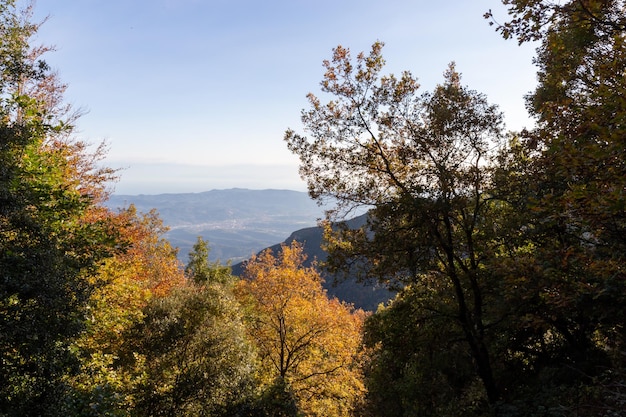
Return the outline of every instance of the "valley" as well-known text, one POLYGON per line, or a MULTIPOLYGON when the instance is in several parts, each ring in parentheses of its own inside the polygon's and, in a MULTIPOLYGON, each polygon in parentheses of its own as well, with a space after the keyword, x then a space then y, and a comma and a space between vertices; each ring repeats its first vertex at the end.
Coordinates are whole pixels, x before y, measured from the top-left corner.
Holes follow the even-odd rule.
MULTIPOLYGON (((280 249, 280 244, 295 240, 304 244, 304 251, 308 256, 307 265, 313 260, 324 261, 327 254, 321 249, 322 233, 316 222, 324 216, 324 209, 311 200, 307 193, 288 190, 271 190, 228 189, 194 193, 147 195, 112 195, 107 204, 109 208, 116 209, 134 204, 139 212, 148 212, 155 208, 169 229, 165 236, 173 246, 179 248, 178 257, 185 264, 188 260, 188 254, 200 235, 210 245, 209 257, 211 261, 230 262, 235 275, 242 275, 245 262, 250 256, 270 247, 275 252, 280 249)), ((380 305, 394 296, 384 288, 374 285, 364 285, 351 279, 340 282, 322 271, 325 280, 323 284, 329 295, 369 311, 373 311, 380 305)), ((355 218, 356 224, 362 224, 362 220, 355 218)))
POLYGON ((180 193, 149 195, 112 195, 106 205, 113 210, 134 204, 139 212, 148 212, 155 208, 170 230, 165 236, 174 246, 179 248, 179 258, 186 263, 188 253, 199 235, 208 242, 211 249, 210 259, 236 263, 248 258, 251 254, 283 241, 293 232, 303 228, 315 226, 324 215, 324 209, 311 200, 307 193, 288 190, 270 190, 229 189, 225 190, 215 190, 199 193, 180 193))

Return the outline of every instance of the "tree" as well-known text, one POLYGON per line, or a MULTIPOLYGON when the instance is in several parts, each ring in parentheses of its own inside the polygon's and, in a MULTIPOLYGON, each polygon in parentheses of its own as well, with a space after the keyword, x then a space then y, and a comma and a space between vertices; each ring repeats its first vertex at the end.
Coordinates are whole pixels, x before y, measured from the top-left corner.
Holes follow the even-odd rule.
POLYGON ((491 171, 496 148, 503 136, 501 114, 484 96, 461 85, 460 76, 452 63, 444 75, 444 83, 436 87, 433 93, 418 94, 419 84, 408 71, 399 76, 380 76, 384 63, 381 43, 375 43, 369 55, 359 54, 354 65, 348 50, 340 46, 335 49, 332 60, 323 62, 326 69, 321 91, 334 97, 324 106, 314 94, 309 94, 311 109, 302 113, 302 121, 311 138, 287 130, 285 139, 290 150, 300 157, 300 175, 307 180, 310 195, 315 199, 335 198, 341 211, 359 205, 372 207, 367 227, 355 231, 343 230, 337 236, 329 227, 330 268, 360 267, 362 278, 375 277, 390 285, 419 284, 432 279, 444 280, 451 289, 446 302, 454 305, 455 311, 449 318, 450 325, 461 328, 468 353, 482 382, 486 399, 493 405, 501 398, 493 368, 493 361, 489 347, 490 329, 488 312, 491 277, 484 261, 500 244, 491 236, 498 204, 491 198, 491 171))
POLYGON ((89 280, 100 262, 113 254, 117 248, 117 233, 108 218, 95 215, 98 211, 94 194, 103 190, 113 171, 97 169, 98 154, 91 158, 84 148, 73 147, 67 139, 71 126, 59 111, 60 107, 45 99, 44 87, 49 87, 48 92, 62 94, 52 85, 49 69, 28 42, 39 26, 29 22, 30 8, 21 13, 14 1, 7 0, 0 2, 0 268, 2 275, 0 282, 0 350, 3 354, 0 370, 0 415, 64 415, 64 399, 68 390, 65 378, 78 372, 78 362, 70 346, 83 328, 87 302, 95 287, 94 282, 89 280))
MULTIPOLYGON (((262 383, 272 391, 279 387, 280 399, 288 404, 290 396, 295 399, 299 411, 308 416, 350 416, 363 390, 358 362, 361 326, 364 318, 362 311, 356 311, 335 299, 328 299, 321 285, 321 278, 313 268, 302 267, 304 259, 301 245, 294 241, 291 246, 284 246, 275 257, 269 249, 251 258, 246 265, 244 280, 240 281, 239 289, 240 295, 252 308, 248 325, 250 334, 256 343, 260 358, 262 383)), ((290 415, 285 412, 275 415, 290 415)), ((285 403, 278 405, 285 407, 285 403)))
MULTIPOLYGON (((92 280, 100 283, 89 299, 85 330, 72 346, 78 353, 81 363, 80 374, 68 381, 74 390, 71 402, 76 414, 83 416, 97 416, 109 413, 116 415, 127 415, 134 406, 133 393, 138 385, 143 381, 147 364, 141 360, 121 360, 122 353, 130 342, 128 338, 130 331, 144 321, 146 308, 153 300, 165 297, 184 286, 186 281, 176 252, 162 236, 167 230, 154 210, 145 214, 138 214, 133 205, 116 213, 108 213, 117 228, 126 249, 107 259, 98 269, 92 280)), ((136 357, 141 358, 142 351, 136 351, 136 357)))
POLYGON ((445 304, 451 297, 452 287, 445 281, 436 278, 405 287, 389 305, 382 307, 365 321, 364 342, 369 352, 365 373, 367 391, 365 415, 390 417, 397 416, 438 416, 481 415, 483 391, 471 361, 467 361, 467 353, 462 330, 459 325, 451 325, 450 316, 454 315, 453 306, 445 304))
POLYGON ((140 370, 141 378, 126 391, 132 400, 130 415, 150 416, 154 415, 225 416, 247 415, 254 405, 254 387, 255 353, 247 337, 240 308, 233 292, 235 278, 230 275, 226 267, 208 262, 207 244, 199 237, 186 268, 188 279, 184 285, 178 285, 163 296, 150 298, 142 310, 142 320, 134 322, 125 334, 125 343, 120 350, 121 362, 127 368, 140 370), (206 277, 219 277, 213 281, 206 277))
POLYGON ((517 36, 520 42, 539 41, 537 59, 539 84, 535 92, 527 97, 529 110, 538 120, 537 128, 524 134, 529 151, 538 150, 541 156, 537 161, 537 170, 545 175, 542 182, 552 181, 549 193, 534 189, 539 206, 555 212, 571 206, 560 215, 572 227, 583 233, 587 232, 600 242, 619 246, 615 249, 623 249, 624 241, 623 194, 625 174, 623 160, 623 120, 626 109, 624 98, 625 85, 623 75, 626 65, 624 1, 573 0, 562 4, 543 1, 505 1, 514 19, 497 27, 505 38, 517 36))
POLYGON ((208 283, 218 283, 225 284, 233 280, 233 277, 230 270, 230 265, 221 265, 219 261, 209 262, 209 248, 208 243, 199 236, 196 243, 189 254, 189 260, 184 273, 197 284, 208 283))
MULTIPOLYGON (((626 109, 624 72, 626 68, 626 4, 622 1, 579 0, 562 2, 506 0, 511 20, 495 27, 506 38, 516 38, 521 42, 537 41, 538 87, 527 98, 528 109, 538 122, 533 130, 522 132, 517 154, 509 157, 510 166, 520 167, 520 156, 528 159, 522 175, 525 179, 513 183, 521 186, 518 201, 528 209, 521 222, 533 247, 533 255, 524 259, 535 271, 528 282, 528 291, 538 295, 528 316, 535 327, 552 336, 552 352, 559 352, 544 360, 574 371, 562 386, 582 384, 602 393, 596 398, 591 394, 570 405, 585 410, 619 408, 615 401, 615 390, 602 388, 619 386, 624 381, 624 363, 622 357, 625 342, 623 305, 626 300, 626 275, 623 270, 626 241, 625 193, 626 177, 624 146, 626 109)), ((504 175, 503 181, 510 182, 512 175, 504 175)), ((496 19, 489 12, 486 17, 496 19)))
POLYGON ((132 344, 133 357, 140 357, 146 376, 134 393, 135 402, 132 415, 143 416, 237 416, 246 409, 252 401, 253 390, 254 352, 247 338, 238 304, 232 293, 225 287, 215 283, 199 285, 191 284, 175 290, 166 297, 153 299, 145 310, 145 319, 131 331, 129 340, 132 344))

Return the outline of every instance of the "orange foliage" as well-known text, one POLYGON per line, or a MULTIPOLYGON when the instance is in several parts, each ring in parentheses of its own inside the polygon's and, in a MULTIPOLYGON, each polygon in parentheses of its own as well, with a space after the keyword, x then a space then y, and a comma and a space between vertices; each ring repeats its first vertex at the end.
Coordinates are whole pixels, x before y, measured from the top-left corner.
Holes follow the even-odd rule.
POLYGON ((268 250, 250 260, 247 265, 244 280, 240 281, 238 294, 251 305, 254 312, 250 320, 249 331, 259 350, 263 380, 268 385, 278 381, 285 383, 294 395, 301 411, 310 416, 350 416, 357 401, 365 393, 359 363, 361 332, 365 314, 335 299, 329 299, 321 285, 321 279, 317 271, 312 267, 307 268, 302 265, 305 259, 300 243, 295 242, 290 246, 283 246, 281 252, 276 257, 268 250))
POLYGON ((143 376, 143 362, 139 357, 131 367, 120 367, 118 357, 130 329, 143 320, 145 307, 152 297, 165 297, 175 288, 183 286, 186 282, 181 264, 176 257, 177 251, 171 247, 169 243, 161 237, 167 230, 154 210, 147 214, 138 215, 135 208, 132 206, 115 214, 101 207, 91 212, 91 220, 106 221, 110 223, 112 232, 118 233, 124 246, 119 248, 118 253, 104 262, 94 279, 99 286, 91 297, 87 330, 77 342, 83 358, 83 375, 73 382, 78 389, 88 390, 95 386, 107 386, 118 392, 130 392, 143 376))
POLYGON ((167 232, 167 228, 159 217, 157 211, 153 210, 138 217, 135 207, 131 205, 128 209, 121 211, 118 215, 125 224, 121 231, 123 239, 128 242, 128 246, 124 252, 116 256, 116 262, 120 263, 120 267, 129 274, 130 278, 137 282, 150 291, 152 295, 160 297, 167 295, 173 288, 184 284, 185 280, 180 261, 176 258, 177 249, 171 247, 168 241, 162 238, 163 234, 167 232))

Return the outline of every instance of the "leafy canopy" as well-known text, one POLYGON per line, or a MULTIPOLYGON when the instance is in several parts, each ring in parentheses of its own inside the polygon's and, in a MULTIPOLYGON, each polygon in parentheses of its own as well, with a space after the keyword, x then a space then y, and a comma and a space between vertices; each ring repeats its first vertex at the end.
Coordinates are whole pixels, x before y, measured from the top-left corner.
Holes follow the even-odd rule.
POLYGON ((239 295, 251 309, 248 325, 249 332, 256 344, 261 364, 261 379, 270 391, 278 387, 283 391, 283 405, 288 404, 287 400, 291 395, 301 412, 313 416, 349 416, 363 392, 363 385, 357 358, 364 312, 357 311, 335 299, 328 299, 321 285, 321 278, 313 267, 303 268, 304 256, 301 244, 293 242, 291 246, 282 246, 281 251, 275 255, 269 250, 251 258, 246 265, 245 279, 239 282, 239 295))

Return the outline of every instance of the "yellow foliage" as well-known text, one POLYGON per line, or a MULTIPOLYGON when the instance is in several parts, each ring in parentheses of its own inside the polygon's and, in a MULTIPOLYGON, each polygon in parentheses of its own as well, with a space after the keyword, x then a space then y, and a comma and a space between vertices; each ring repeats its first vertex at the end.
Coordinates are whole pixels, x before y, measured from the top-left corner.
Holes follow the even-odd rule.
POLYGON ((155 211, 139 216, 132 207, 117 214, 106 213, 115 225, 116 230, 128 246, 113 257, 106 260, 93 279, 100 285, 90 298, 87 330, 75 344, 83 356, 83 373, 73 384, 84 391, 103 386, 114 392, 128 392, 139 380, 143 375, 141 358, 134 358, 131 370, 121 362, 118 356, 129 329, 143 319, 143 309, 152 297, 164 297, 174 288, 182 286, 185 280, 180 263, 176 257, 176 251, 161 236, 166 230, 155 211))
POLYGON ((238 293, 241 299, 252 307, 253 312, 249 320, 249 331, 258 348, 261 364, 261 379, 267 384, 282 380, 295 396, 301 412, 308 416, 345 416, 352 415, 357 402, 365 393, 360 364, 361 334, 365 313, 335 299, 329 299, 321 284, 321 277, 314 267, 304 267, 305 256, 299 243, 295 242, 290 246, 285 245, 276 257, 268 250, 250 260, 247 265, 244 279, 239 282, 238 293))

